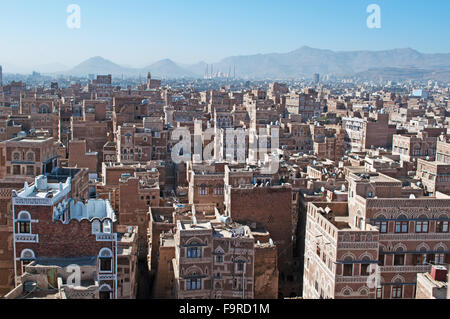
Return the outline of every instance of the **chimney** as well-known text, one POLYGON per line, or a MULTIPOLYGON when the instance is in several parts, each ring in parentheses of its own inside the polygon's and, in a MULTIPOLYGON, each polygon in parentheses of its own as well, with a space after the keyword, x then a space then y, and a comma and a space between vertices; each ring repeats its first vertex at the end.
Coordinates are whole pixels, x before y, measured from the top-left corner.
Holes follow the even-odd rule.
POLYGON ((434 265, 432 267, 431 273, 431 277, 436 281, 446 282, 447 280, 447 270, 444 266, 440 266, 434 265))

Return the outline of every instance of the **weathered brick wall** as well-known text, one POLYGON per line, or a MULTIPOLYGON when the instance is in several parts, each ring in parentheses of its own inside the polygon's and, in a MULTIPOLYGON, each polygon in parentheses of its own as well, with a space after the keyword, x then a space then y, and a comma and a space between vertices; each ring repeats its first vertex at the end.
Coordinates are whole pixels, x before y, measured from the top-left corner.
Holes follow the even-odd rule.
POLYGON ((11 201, 11 189, 7 188, 1 188, 0 191, 0 297, 9 292, 14 286, 14 275, 13 252, 13 233, 12 224, 11 201))
POLYGON ((158 299, 169 299, 173 298, 172 293, 173 295, 174 274, 172 266, 172 261, 175 257, 175 249, 174 245, 169 247, 163 247, 159 248, 159 257, 157 262, 158 266, 155 281, 154 289, 153 294, 153 298, 158 299))
POLYGON ((252 189, 246 189, 232 188, 230 198, 230 214, 232 219, 236 221, 247 222, 254 222, 261 223, 270 232, 271 236, 278 248, 278 263, 280 272, 289 272, 290 268, 289 264, 292 260, 292 187, 257 187, 252 189))
POLYGON ((69 141, 69 166, 71 167, 88 168, 90 173, 97 173, 98 169, 98 155, 87 155, 86 152, 87 146, 86 141, 69 141))
POLYGON ((277 256, 277 246, 255 246, 255 258, 254 281, 254 299, 278 299, 278 279, 277 256))

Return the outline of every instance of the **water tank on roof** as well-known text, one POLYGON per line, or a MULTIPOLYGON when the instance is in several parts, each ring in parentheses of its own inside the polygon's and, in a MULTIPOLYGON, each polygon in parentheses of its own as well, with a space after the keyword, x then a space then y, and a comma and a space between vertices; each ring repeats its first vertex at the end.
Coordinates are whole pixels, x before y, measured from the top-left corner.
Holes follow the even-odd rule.
POLYGON ((47 177, 42 175, 41 175, 35 178, 35 184, 37 189, 41 191, 41 190, 43 191, 48 189, 47 177))
POLYGON ((231 217, 225 215, 221 215, 219 218, 220 222, 221 222, 228 226, 232 224, 232 220, 231 217))

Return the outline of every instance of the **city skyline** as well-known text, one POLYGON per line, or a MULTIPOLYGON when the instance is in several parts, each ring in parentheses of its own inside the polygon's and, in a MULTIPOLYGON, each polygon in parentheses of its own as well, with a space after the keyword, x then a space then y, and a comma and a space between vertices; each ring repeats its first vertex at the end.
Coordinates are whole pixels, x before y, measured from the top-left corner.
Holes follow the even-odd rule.
POLYGON ((179 0, 161 3, 153 1, 135 1, 130 4, 120 3, 111 3, 105 8, 100 2, 72 1, 47 1, 41 4, 18 2, 0 4, 0 25, 7 50, 0 51, 0 63, 4 66, 5 72, 19 68, 34 68, 45 65, 54 64, 69 68, 93 56, 101 56, 118 64, 133 67, 143 67, 163 59, 170 59, 178 63, 193 64, 202 61, 211 64, 230 56, 289 52, 305 46, 336 51, 348 51, 363 50, 378 51, 399 48, 412 48, 423 53, 450 53, 450 44, 445 41, 437 41, 448 33, 445 16, 450 6, 447 1, 435 1, 431 7, 424 0, 406 4, 383 1, 349 1, 344 4, 327 1, 285 1, 274 3, 266 1, 247 1, 239 5, 235 2, 223 4, 203 1, 188 2, 179 0), (370 14, 366 8, 373 3, 381 8, 381 29, 371 29, 367 27, 366 21, 370 14), (80 29, 70 29, 67 25, 68 14, 67 9, 70 4, 78 4, 81 10, 80 29), (122 39, 119 47, 113 39, 122 39), (7 34, 6 30, 15 30, 7 34))

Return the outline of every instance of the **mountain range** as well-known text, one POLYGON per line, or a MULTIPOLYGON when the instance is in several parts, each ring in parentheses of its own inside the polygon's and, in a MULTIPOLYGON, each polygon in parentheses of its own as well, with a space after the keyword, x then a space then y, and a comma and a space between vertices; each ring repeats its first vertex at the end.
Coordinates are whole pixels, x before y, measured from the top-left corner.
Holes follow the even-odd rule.
MULTIPOLYGON (((213 64, 214 72, 232 73, 236 72, 236 77, 251 79, 288 79, 311 78, 313 73, 326 74, 332 74, 336 76, 345 76, 356 75, 370 79, 389 76, 394 79, 401 78, 405 76, 412 79, 431 79, 450 80, 450 53, 438 54, 425 54, 409 48, 378 51, 332 51, 304 46, 296 50, 286 53, 277 53, 227 57, 217 63, 213 64)), ((177 63, 169 59, 159 61, 143 68, 134 68, 119 65, 102 57, 93 57, 66 71, 54 72, 54 69, 48 73, 81 76, 92 74, 111 74, 115 76, 144 76, 150 71, 154 77, 165 78, 202 78, 205 74, 208 65, 204 62, 191 65, 177 63)))

